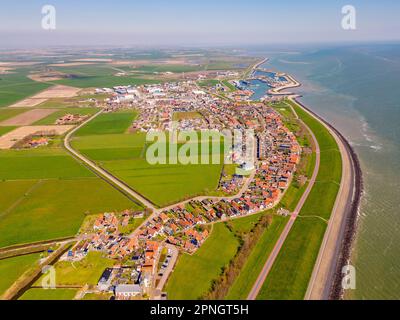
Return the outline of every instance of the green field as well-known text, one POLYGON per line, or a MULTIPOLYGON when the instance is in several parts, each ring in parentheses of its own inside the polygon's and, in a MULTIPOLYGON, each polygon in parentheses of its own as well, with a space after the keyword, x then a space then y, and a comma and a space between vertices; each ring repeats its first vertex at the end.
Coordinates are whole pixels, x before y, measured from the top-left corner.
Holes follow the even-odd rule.
POLYGON ((20 197, 26 194, 30 188, 31 188, 38 182, 35 180, 20 180, 16 181, 0 181, 0 213, 1 211, 0 217, 3 217, 4 211, 11 207, 15 203, 20 199, 20 197))
POLYGON ((129 208, 139 208, 127 198, 115 190, 108 184, 97 178, 82 179, 58 180, 54 179, 37 181, 28 193, 15 190, 9 191, 17 200, 6 209, 0 213, 2 222, 0 226, 0 247, 17 244, 70 236, 74 235, 78 230, 86 214, 98 214, 106 211, 121 210, 129 208))
POLYGON ((44 118, 39 120, 32 125, 50 125, 55 124, 56 120, 67 114, 73 114, 86 115, 90 116, 96 113, 100 109, 96 108, 85 108, 81 107, 83 108, 63 108, 55 112, 44 118))
POLYGON ((106 64, 94 64, 90 65, 70 66, 54 67, 56 70, 64 73, 70 77, 55 81, 52 83, 67 85, 81 88, 98 87, 111 87, 121 85, 137 85, 157 83, 161 81, 148 78, 142 75, 138 75, 116 76, 115 74, 121 71, 121 68, 117 67, 115 69, 112 65, 106 64))
POLYGON ((93 177, 95 175, 68 155, 61 149, 55 149, 51 151, 44 149, 33 149, 31 150, 4 150, 0 151, 0 180, 15 180, 38 179, 62 179, 84 177, 82 178, 93 177))
POLYGON ((173 119, 174 121, 178 121, 188 119, 193 119, 202 118, 202 115, 198 112, 175 112, 173 115, 173 119))
POLYGON ((134 203, 107 183, 95 176, 92 172, 68 155, 62 148, 54 147, 46 147, 28 150, 0 150, 0 247, 69 236, 73 236, 78 230, 86 214, 97 214, 105 211, 122 210, 129 208, 138 209, 138 205, 134 203))
POLYGON ((40 253, 36 253, 34 254, 29 254, 10 258, 2 259, 0 261, 0 275, 1 273, 0 282, 0 298, 4 294, 7 289, 18 279, 21 275, 32 267, 34 267, 36 262, 40 259, 40 253))
POLYGON ((203 87, 212 87, 220 83, 220 81, 219 80, 211 79, 207 79, 209 80, 204 80, 198 81, 198 84, 203 87))
POLYGON ((292 102, 292 105, 299 117, 308 125, 315 135, 321 150, 321 160, 319 173, 317 177, 317 181, 313 188, 302 209, 298 218, 295 222, 267 278, 262 287, 257 299, 272 299, 276 300, 285 299, 303 299, 307 288, 327 225, 327 222, 323 219, 329 219, 336 197, 341 179, 341 156, 336 142, 327 129, 317 120, 311 116, 296 104, 292 102))
MULTIPOLYGON (((103 272, 107 267, 111 267, 114 265, 115 261, 104 257, 102 252, 89 252, 86 257, 79 261, 74 262, 64 261, 59 261, 54 265, 56 273, 56 285, 75 285, 82 286, 86 284, 93 285, 97 284, 103 272)), ((39 278, 34 285, 40 285, 41 281, 41 278, 39 278)))
POLYGON ((147 65, 143 66, 133 69, 133 70, 142 72, 147 73, 157 73, 168 72, 177 73, 190 72, 204 70, 204 67, 197 65, 174 64, 167 64, 165 65, 147 65))
POLYGON ((82 300, 111 300, 109 299, 113 296, 112 295, 111 293, 86 293, 83 298, 82 300))
POLYGON ((22 108, 1 108, 0 111, 0 122, 14 117, 30 109, 22 108))
POLYGON ((202 246, 192 255, 182 254, 179 258, 176 266, 168 281, 165 289, 168 294, 168 298, 173 300, 182 299, 188 300, 201 298, 203 294, 207 292, 211 287, 212 283, 221 273, 224 266, 226 266, 236 253, 239 245, 238 241, 234 234, 226 227, 224 223, 218 223, 213 226, 212 233, 202 246))
POLYGON ((15 103, 20 100, 24 99, 37 93, 49 87, 50 85, 46 83, 37 82, 30 79, 27 76, 30 70, 29 68, 19 68, 14 70, 9 74, 2 74, 0 78, 0 107, 11 105, 15 103))
POLYGON ((235 232, 239 234, 244 234, 249 232, 253 229, 260 219, 260 217, 265 213, 263 212, 262 212, 242 217, 230 220, 230 224, 235 232))
POLYGON ((75 296, 78 290, 74 289, 48 289, 36 288, 32 288, 28 290, 18 299, 21 300, 72 300, 75 296))
MULTIPOLYGON (((200 165, 192 164, 187 165, 179 164, 150 164, 146 159, 146 136, 144 133, 124 134, 111 134, 83 135, 79 131, 77 136, 72 139, 71 143, 73 147, 89 158, 97 162, 98 164, 129 185, 138 192, 149 199, 158 206, 164 206, 194 196, 208 194, 216 190, 222 167, 222 164, 216 164, 200 165)), ((87 127, 91 125, 91 121, 89 124, 81 129, 87 131, 87 127)), ((182 145, 179 143, 177 149, 182 145)))
POLYGON ((15 129, 16 128, 18 128, 13 126, 9 126, 3 127, 5 126, 0 126, 0 136, 1 136, 15 129))
POLYGON ((144 158, 129 160, 118 160, 102 162, 104 168, 108 170, 160 207, 177 202, 183 199, 187 199, 194 196, 207 194, 217 188, 222 165, 183 165, 179 164, 153 165, 149 164, 144 158))
POLYGON ((76 136, 94 135, 103 134, 116 134, 123 133, 129 128, 136 116, 136 112, 130 110, 126 110, 128 111, 123 111, 111 113, 107 113, 101 114, 91 121, 86 125, 77 131, 76 136))
POLYGON ((284 300, 303 299, 318 253, 327 225, 325 222, 317 218, 298 218, 295 222, 272 268, 257 297, 260 300, 284 300))

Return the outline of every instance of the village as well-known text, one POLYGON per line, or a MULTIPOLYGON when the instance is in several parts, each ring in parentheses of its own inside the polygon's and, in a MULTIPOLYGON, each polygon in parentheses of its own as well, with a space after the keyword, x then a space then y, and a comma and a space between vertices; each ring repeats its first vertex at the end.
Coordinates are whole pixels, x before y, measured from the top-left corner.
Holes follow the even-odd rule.
MULTIPOLYGON (((104 112, 112 112, 121 108, 133 108, 139 112, 139 116, 132 124, 130 130, 139 132, 183 130, 210 130, 217 131, 237 129, 244 132, 248 129, 254 130, 256 162, 248 163, 242 156, 244 150, 234 145, 230 150, 225 150, 227 156, 240 170, 230 174, 223 174, 218 189, 222 196, 196 198, 153 212, 131 212, 127 210, 121 213, 108 212, 101 215, 94 221, 90 231, 85 235, 82 240, 66 253, 64 258, 73 261, 81 259, 90 251, 99 251, 118 262, 113 268, 107 268, 100 279, 96 290, 100 292, 112 292, 116 299, 161 299, 167 296, 162 290, 176 260, 179 251, 193 254, 206 240, 209 234, 211 224, 216 222, 260 212, 272 208, 278 203, 291 182, 300 158, 301 149, 294 134, 285 127, 279 115, 275 110, 264 103, 225 99, 201 89, 195 81, 185 81, 177 83, 168 83, 135 87, 129 86, 96 89, 97 93, 111 93, 104 112), (140 227, 131 233, 121 232, 132 220, 141 218, 147 219, 140 227)), ((285 210, 278 210, 282 214, 290 214, 285 210)))

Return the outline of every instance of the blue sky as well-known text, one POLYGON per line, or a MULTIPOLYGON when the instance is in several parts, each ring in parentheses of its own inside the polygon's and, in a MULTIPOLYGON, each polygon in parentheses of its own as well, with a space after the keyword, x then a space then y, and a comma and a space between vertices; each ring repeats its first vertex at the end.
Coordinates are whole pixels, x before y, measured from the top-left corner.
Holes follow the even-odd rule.
POLYGON ((0 45, 37 44, 94 44, 185 44, 189 45, 204 44, 266 44, 270 43, 389 40, 396 40, 400 38, 400 1, 394 0, 331 0, 327 1, 305 0, 280 0, 276 1, 262 0, 213 0, 194 1, 190 0, 152 0, 140 1, 130 0, 96 1, 92 0, 80 1, 75 0, 17 1, 1 0, 0 25, 0 45), (357 30, 349 31, 342 30, 340 22, 342 18, 341 7, 347 4, 353 5, 357 11, 357 30), (52 4, 56 9, 56 30, 46 31, 41 29, 41 7, 46 4, 52 4))

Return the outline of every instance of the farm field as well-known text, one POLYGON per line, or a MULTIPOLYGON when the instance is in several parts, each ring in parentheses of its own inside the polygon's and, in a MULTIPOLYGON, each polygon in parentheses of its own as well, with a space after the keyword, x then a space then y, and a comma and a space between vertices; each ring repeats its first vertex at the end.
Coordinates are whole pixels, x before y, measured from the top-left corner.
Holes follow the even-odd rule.
POLYGON ((0 107, 8 106, 18 101, 33 95, 49 87, 50 84, 38 82, 32 80, 27 77, 30 70, 29 68, 20 68, 13 70, 13 73, 7 74, 2 75, 0 81, 0 94, 1 98, 0 103, 0 107))
MULTIPOLYGON (((105 118, 95 121, 104 115, 101 114, 78 131, 71 141, 72 146, 120 179, 158 206, 164 206, 198 195, 204 195, 213 192, 217 187, 223 164, 188 165, 176 164, 150 164, 146 159, 146 135, 142 133, 124 133, 133 119, 130 113, 114 113, 112 114, 104 114, 105 118), (120 119, 118 115, 123 115, 123 119, 112 127, 113 119, 120 119), (129 116, 129 122, 125 120, 129 116), (112 129, 108 130, 108 124, 112 129)), ((178 143, 178 149, 182 145, 178 143)), ((169 145, 167 142, 167 151, 169 145)))
POLYGON ((107 211, 119 211, 130 208, 137 209, 138 207, 127 198, 115 190, 105 182, 95 177, 85 179, 39 180, 31 190, 27 193, 19 194, 20 200, 15 206, 11 206, 9 210, 6 210, 1 213, 2 222, 0 225, 0 247, 8 246, 16 244, 52 239, 63 237, 72 236, 78 231, 81 224, 86 214, 96 214, 107 211), (87 196, 92 194, 97 196, 87 196))
POLYGON ((22 108, 0 108, 0 122, 16 116, 24 112, 25 112, 30 109, 22 108))
POLYGON ((193 255, 183 254, 178 259, 177 264, 166 285, 166 290, 168 293, 168 298, 173 300, 182 299, 188 300, 201 298, 203 294, 207 292, 211 287, 212 281, 220 275, 223 267, 229 263, 236 253, 239 245, 238 240, 232 232, 228 229, 224 223, 218 223, 213 225, 213 229, 211 234, 205 242, 193 255), (195 277, 192 275, 195 270, 195 277))
POLYGON ((136 112, 129 110, 123 110, 118 112, 101 114, 87 124, 76 132, 76 136, 94 135, 101 134, 116 134, 123 133, 129 128, 133 121, 136 117, 136 112))
POLYGON ((310 128, 314 133, 321 149, 321 159, 320 168, 316 183, 305 203, 298 218, 295 222, 267 278, 262 287, 257 299, 272 299, 276 300, 285 299, 302 299, 304 297, 327 225, 326 219, 329 219, 336 197, 341 179, 341 156, 336 142, 327 129, 317 120, 312 117, 295 103, 290 102, 298 115, 310 128), (325 152, 330 156, 324 156, 325 152))
POLYGON ((38 179, 58 179, 94 177, 94 174, 88 170, 82 165, 76 161, 61 149, 42 149, 23 150, 4 150, 0 151, 0 180, 15 180, 38 179))
POLYGON ((72 300, 75 296, 78 290, 74 289, 60 289, 62 288, 52 289, 32 288, 28 290, 18 299, 21 300, 72 300))
POLYGON ((89 99, 95 99, 98 101, 102 101, 108 97, 108 94, 96 94, 86 93, 78 93, 78 95, 73 97, 61 98, 51 98, 37 105, 36 107, 41 108, 51 108, 55 109, 70 108, 92 108, 96 107, 96 102, 89 99))
POLYGON ((167 64, 165 65, 148 65, 142 66, 131 70, 147 73, 156 73, 169 72, 176 73, 189 72, 205 70, 203 66, 196 65, 176 64, 167 64))
POLYGON ((57 109, 41 109, 33 108, 35 109, 30 109, 30 110, 23 113, 17 115, 1 122, 0 121, 0 125, 5 126, 21 126, 30 125, 48 116, 53 113, 57 109))
POLYGON ((0 136, 1 136, 15 129, 16 128, 18 127, 12 126, 0 126, 0 136))
POLYGON ((67 114, 74 114, 85 115, 90 116, 96 113, 100 109, 96 108, 63 108, 59 110, 58 110, 52 114, 46 117, 35 122, 34 125, 50 125, 55 124, 56 120, 67 114))
POLYGON ((29 254, 10 258, 2 259, 0 261, 0 275, 1 273, 0 282, 0 298, 10 286, 26 271, 32 267, 33 267, 40 257, 40 253, 35 253, 33 254, 29 254))
POLYGON ((197 165, 165 164, 151 165, 144 159, 136 159, 132 160, 116 160, 103 162, 103 167, 111 172, 131 186, 141 194, 148 198, 158 206, 164 206, 180 201, 178 200, 187 199, 196 195, 203 195, 213 191, 217 188, 222 165, 197 165))
POLYGON ((121 71, 118 67, 115 67, 109 64, 85 64, 87 65, 71 66, 59 66, 53 67, 58 71, 68 75, 68 77, 60 80, 53 81, 54 84, 62 84, 81 88, 98 87, 111 87, 119 85, 137 85, 159 83, 160 80, 149 79, 149 78, 130 75, 124 76, 116 76, 115 74, 121 71))
POLYGON ((0 151, 0 215, 2 222, 0 226, 0 247, 70 236, 73 236, 78 230, 86 214, 97 214, 106 211, 122 210, 130 208, 139 209, 138 205, 134 203, 107 183, 96 176, 92 172, 68 155, 63 149, 56 147, 46 147, 28 150, 12 150, 0 151), (89 196, 94 193, 96 197, 89 196))

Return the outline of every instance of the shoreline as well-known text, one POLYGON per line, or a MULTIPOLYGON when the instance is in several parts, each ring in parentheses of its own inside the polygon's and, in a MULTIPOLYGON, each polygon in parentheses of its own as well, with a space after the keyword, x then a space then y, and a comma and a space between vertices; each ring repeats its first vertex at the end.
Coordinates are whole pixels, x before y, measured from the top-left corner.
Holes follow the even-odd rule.
MULTIPOLYGON (((290 93, 281 93, 282 90, 301 86, 300 82, 294 79, 291 75, 285 74, 291 80, 291 84, 271 89, 269 93, 276 96, 281 96, 286 95, 306 111, 327 127, 337 142, 342 144, 342 148, 346 151, 349 162, 350 162, 352 190, 344 208, 338 218, 340 219, 336 228, 339 227, 335 234, 330 235, 330 230, 332 232, 334 216, 329 219, 328 227, 325 233, 323 241, 319 250, 318 257, 309 284, 306 295, 306 299, 338 300, 343 299, 344 293, 342 286, 342 268, 349 262, 357 229, 358 219, 358 215, 363 188, 363 178, 359 158, 345 137, 331 124, 311 110, 300 101, 301 95, 290 93), (337 241, 334 243, 329 243, 329 246, 334 247, 334 253, 331 257, 328 266, 324 266, 324 270, 319 270, 323 255, 328 244, 330 236, 336 237, 337 241), (317 277, 323 275, 323 289, 312 296, 313 282, 317 277)), ((341 190, 338 191, 337 199, 339 198, 341 190)), ((338 204, 335 203, 335 207, 332 212, 332 214, 338 204)))
MULTIPOLYGON (((351 196, 347 203, 341 219, 338 237, 339 242, 336 243, 335 253, 333 257, 333 260, 330 264, 330 269, 327 273, 329 274, 325 284, 324 290, 320 299, 327 300, 339 300, 343 298, 344 291, 342 287, 342 269, 349 261, 353 245, 357 227, 359 207, 363 190, 363 181, 361 169, 358 157, 345 137, 334 127, 295 98, 296 103, 310 113, 330 129, 340 141, 346 151, 351 164, 352 174, 352 187, 351 196)), ((333 217, 329 219, 329 225, 332 225, 333 217)), ((320 252, 325 248, 320 248, 319 256, 324 252, 320 252)), ((315 299, 310 293, 310 298, 315 299)), ((329 235, 326 230, 325 236, 329 235)), ((314 272, 321 272, 318 269, 314 272)))

